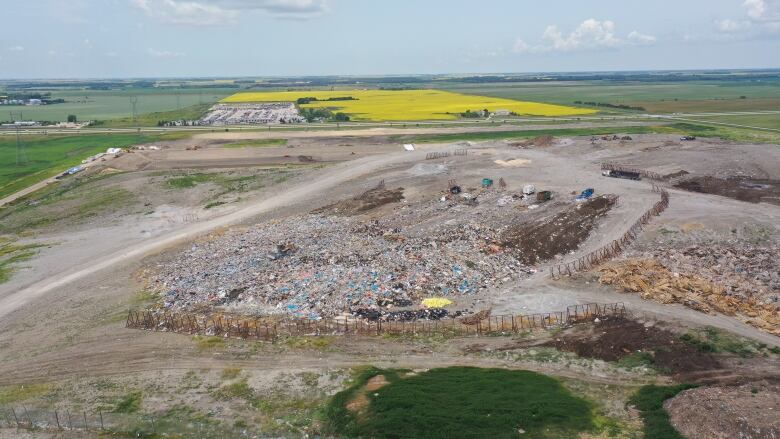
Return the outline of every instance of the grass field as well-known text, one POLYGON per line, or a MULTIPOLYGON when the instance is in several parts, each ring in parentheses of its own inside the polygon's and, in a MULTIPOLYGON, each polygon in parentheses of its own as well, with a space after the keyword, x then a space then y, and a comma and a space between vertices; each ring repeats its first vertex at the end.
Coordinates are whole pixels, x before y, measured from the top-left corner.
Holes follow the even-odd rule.
POLYGON ((165 89, 142 88, 138 89, 110 90, 56 90, 51 92, 53 98, 64 98, 66 103, 38 106, 17 106, 1 108, 0 121, 11 120, 9 112, 22 112, 23 120, 55 121, 65 121, 68 115, 76 115, 79 121, 96 120, 106 120, 128 118, 132 116, 131 97, 137 96, 136 110, 139 115, 158 112, 172 112, 189 107, 214 103, 234 92, 236 89, 218 89, 214 88, 194 89, 165 89))
POLYGON ((680 392, 696 386, 685 384, 671 386, 664 386, 648 385, 641 388, 636 393, 628 402, 635 406, 640 413, 644 425, 643 430, 645 439, 684 439, 684 437, 678 433, 670 423, 668 413, 664 410, 663 405, 664 401, 675 396, 680 392))
POLYGON ((340 90, 336 91, 257 92, 237 93, 222 100, 222 102, 295 102, 300 98, 313 97, 320 100, 299 105, 303 108, 327 108, 350 115, 353 120, 377 121, 426 120, 440 120, 457 119, 461 113, 486 109, 493 111, 502 109, 511 111, 521 115, 544 116, 556 116, 592 114, 596 110, 500 98, 468 95, 438 90, 340 90), (327 101, 326 98, 353 97, 354 100, 327 101))
POLYGON ((27 136, 23 138, 28 161, 20 165, 16 165, 16 138, 0 138, 0 198, 4 197, 63 171, 69 167, 79 164, 85 157, 104 151, 110 147, 126 147, 135 144, 157 140, 160 136, 140 136, 132 134, 93 134, 85 135, 48 137, 42 136, 27 136))
POLYGON ((518 438, 580 438, 580 433, 598 430, 594 421, 593 407, 590 403, 573 395, 556 379, 533 372, 467 367, 448 367, 406 376, 401 372, 369 368, 359 376, 352 387, 334 396, 324 411, 329 428, 340 437, 409 438, 518 438), (366 391, 365 385, 369 378, 381 375, 390 383, 378 389, 366 391))
POLYGON ((780 113, 776 114, 770 114, 760 115, 756 114, 752 115, 711 116, 695 116, 694 118, 698 120, 741 125, 780 130, 780 113))
MULTIPOLYGON (((647 112, 658 113, 705 111, 766 110, 780 109, 780 81, 751 82, 729 81, 676 82, 670 81, 656 82, 552 81, 546 82, 491 84, 442 84, 440 88, 456 92, 487 96, 570 105, 576 101, 609 103, 645 107, 647 112)), ((604 109, 610 111, 622 110, 604 109)))

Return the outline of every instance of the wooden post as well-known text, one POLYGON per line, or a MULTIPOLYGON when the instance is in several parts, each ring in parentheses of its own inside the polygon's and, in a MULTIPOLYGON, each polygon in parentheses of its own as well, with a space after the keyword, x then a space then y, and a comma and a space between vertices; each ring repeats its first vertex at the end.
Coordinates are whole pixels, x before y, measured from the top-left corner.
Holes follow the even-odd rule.
POLYGON ((103 411, 99 410, 99 414, 101 430, 105 430, 103 421, 102 412, 103 411))

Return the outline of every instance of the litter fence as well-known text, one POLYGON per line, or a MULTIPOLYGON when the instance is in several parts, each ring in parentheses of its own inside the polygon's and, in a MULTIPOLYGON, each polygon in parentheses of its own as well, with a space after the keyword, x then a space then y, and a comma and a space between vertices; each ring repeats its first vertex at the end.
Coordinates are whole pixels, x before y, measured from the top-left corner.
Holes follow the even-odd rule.
POLYGON ((622 172, 631 172, 636 173, 643 177, 653 180, 663 181, 666 180, 661 174, 654 172, 632 167, 614 162, 605 162, 601 163, 601 170, 619 171, 622 172))
POLYGON ((667 208, 669 204, 669 193, 661 187, 653 184, 652 191, 661 195, 661 200, 657 202, 647 211, 625 232, 623 236, 602 247, 575 260, 551 266, 550 269, 550 275, 553 279, 557 279, 563 276, 570 276, 578 272, 585 271, 617 256, 626 247, 638 237, 643 228, 650 220, 653 216, 657 216, 667 208))
POLYGON ((425 335, 442 333, 463 336, 469 335, 514 334, 530 330, 559 327, 589 321, 597 317, 624 316, 627 311, 623 303, 599 304, 570 305, 565 311, 522 315, 489 315, 474 322, 466 318, 461 319, 447 318, 436 320, 390 321, 373 321, 361 319, 329 319, 315 320, 287 319, 272 321, 267 319, 223 314, 217 315, 203 315, 191 313, 166 312, 151 310, 131 310, 127 315, 126 328, 197 335, 205 335, 244 339, 273 340, 280 337, 330 335, 361 335, 408 334, 425 335))

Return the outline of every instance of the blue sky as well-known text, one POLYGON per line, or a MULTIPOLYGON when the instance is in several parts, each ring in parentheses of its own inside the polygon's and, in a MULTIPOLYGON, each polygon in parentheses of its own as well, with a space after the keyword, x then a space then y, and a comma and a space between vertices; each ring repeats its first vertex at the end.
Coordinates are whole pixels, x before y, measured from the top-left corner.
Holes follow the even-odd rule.
POLYGON ((354 75, 381 74, 517 72, 734 68, 780 68, 780 0, 590 0, 586 1, 468 0, 103 0, 0 0, 3 25, 0 29, 0 78, 70 78, 204 76, 354 75))

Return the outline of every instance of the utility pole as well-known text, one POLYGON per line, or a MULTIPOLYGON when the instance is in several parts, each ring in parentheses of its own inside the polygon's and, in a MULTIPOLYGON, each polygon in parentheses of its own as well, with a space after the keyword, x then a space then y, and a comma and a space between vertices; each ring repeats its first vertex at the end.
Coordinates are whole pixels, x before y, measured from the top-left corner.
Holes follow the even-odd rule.
POLYGON ((131 104, 132 108, 132 120, 134 123, 137 122, 137 107, 138 97, 136 96, 131 96, 130 99, 131 104))
POLYGON ((28 160, 24 143, 23 144, 21 133, 21 125, 16 125, 15 129, 16 131, 16 165, 21 166, 27 164, 28 160))

